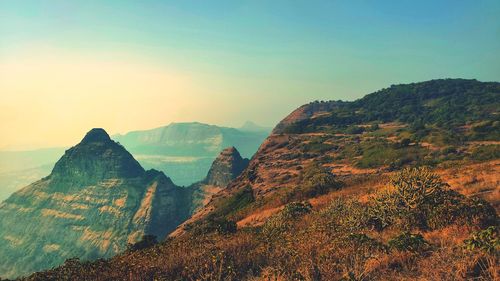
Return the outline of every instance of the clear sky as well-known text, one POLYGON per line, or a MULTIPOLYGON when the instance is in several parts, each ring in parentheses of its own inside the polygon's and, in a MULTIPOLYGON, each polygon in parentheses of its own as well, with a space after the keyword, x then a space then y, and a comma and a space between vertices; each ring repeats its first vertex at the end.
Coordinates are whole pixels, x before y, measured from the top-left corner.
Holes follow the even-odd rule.
POLYGON ((295 108, 310 101, 336 99, 352 100, 392 84, 421 81, 436 78, 474 78, 484 81, 500 81, 500 1, 423 0, 367 1, 277 1, 112 1, 0 0, 0 149, 18 149, 75 144, 91 127, 102 127, 112 133, 157 127, 171 122, 194 121, 230 126, 239 126, 248 119, 262 125, 272 126, 295 108))

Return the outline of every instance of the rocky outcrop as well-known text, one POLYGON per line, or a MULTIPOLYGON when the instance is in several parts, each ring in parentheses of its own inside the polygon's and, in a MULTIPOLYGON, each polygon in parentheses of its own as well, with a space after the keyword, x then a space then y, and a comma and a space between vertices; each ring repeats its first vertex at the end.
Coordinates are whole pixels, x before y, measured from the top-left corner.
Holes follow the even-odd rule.
POLYGON ((92 129, 79 144, 67 150, 55 166, 50 175, 16 192, 0 205, 0 277, 13 277, 49 268, 61 264, 65 259, 75 257, 86 260, 112 256, 126 249, 128 243, 134 243, 147 233, 162 238, 186 219, 189 213, 190 197, 186 190, 177 186, 163 173, 155 170, 145 171, 133 157, 122 146, 111 140, 103 129, 92 129))
POLYGON ((247 158, 242 158, 236 147, 228 147, 222 151, 212 164, 210 169, 205 179, 188 187, 192 192, 192 212, 195 211, 209 203, 213 196, 226 188, 232 180, 239 176, 248 165, 249 161, 247 158))
POLYGON ((212 185, 225 187, 243 171, 247 167, 249 160, 245 158, 242 158, 238 151, 235 147, 230 147, 225 149, 224 149, 214 161, 210 169, 204 182, 209 185, 212 185))

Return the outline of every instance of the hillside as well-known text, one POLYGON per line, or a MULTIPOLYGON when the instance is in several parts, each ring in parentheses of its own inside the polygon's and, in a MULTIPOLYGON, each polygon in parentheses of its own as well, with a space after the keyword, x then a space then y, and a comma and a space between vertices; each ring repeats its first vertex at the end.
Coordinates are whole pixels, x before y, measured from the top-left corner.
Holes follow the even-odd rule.
POLYGON ((110 259, 89 263, 69 259, 63 266, 30 276, 25 280, 89 280, 403 280, 496 280, 500 278, 499 261, 500 161, 499 111, 500 105, 500 83, 486 83, 473 80, 447 79, 392 86, 352 102, 315 102, 302 106, 283 119, 259 148, 244 171, 225 188, 221 188, 208 203, 183 224, 165 241, 144 249, 124 252, 110 259))

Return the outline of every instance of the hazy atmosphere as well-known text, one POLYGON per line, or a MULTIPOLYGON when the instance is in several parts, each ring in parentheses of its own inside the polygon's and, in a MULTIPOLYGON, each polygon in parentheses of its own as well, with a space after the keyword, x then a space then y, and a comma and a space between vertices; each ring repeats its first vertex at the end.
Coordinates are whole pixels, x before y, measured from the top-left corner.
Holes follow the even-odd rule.
POLYGON ((500 0, 378 0, 159 1, 99 0, 0 0, 0 281, 138 280, 303 281, 500 280, 500 0))
POLYGON ((500 38, 499 1, 320 1, 296 1, 292 3, 281 1, 184 1, 173 3, 162 1, 0 1, 0 149, 9 150, 72 145, 91 127, 102 127, 112 134, 161 126, 172 122, 195 121, 218 125, 240 127, 247 119, 270 128, 297 106, 315 100, 345 99, 352 100, 389 85, 447 77, 475 78, 485 82, 500 78, 500 38))

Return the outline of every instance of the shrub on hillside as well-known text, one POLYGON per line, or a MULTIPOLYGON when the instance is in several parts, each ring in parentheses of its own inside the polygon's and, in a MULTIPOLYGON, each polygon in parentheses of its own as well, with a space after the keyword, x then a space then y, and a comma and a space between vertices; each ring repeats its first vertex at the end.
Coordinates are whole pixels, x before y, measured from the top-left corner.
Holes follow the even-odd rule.
POLYGON ((213 214, 213 216, 218 217, 222 217, 234 214, 235 213, 245 207, 251 203, 255 201, 252 188, 249 186, 245 186, 245 187, 237 191, 229 197, 222 199, 216 203, 217 205, 216 209, 213 214))
POLYGON ((329 228, 333 228, 338 231, 351 232, 357 231, 367 226, 369 217, 367 215, 367 207, 356 200, 348 200, 341 198, 337 199, 334 199, 327 208, 323 209, 319 214, 326 219, 327 225, 329 228))
POLYGON ((406 168, 390 178, 390 188, 374 198, 374 204, 370 207, 371 222, 379 229, 384 228, 394 223, 396 223, 405 228, 416 226, 421 227, 425 225, 425 217, 426 213, 438 197, 442 196, 444 187, 447 185, 441 181, 437 175, 433 174, 427 168, 406 168))
POLYGON ((471 151, 471 158, 474 160, 480 161, 484 161, 496 159, 500 158, 500 145, 494 144, 492 145, 482 145, 475 148, 471 151))
POLYGON ((418 234, 413 234, 409 232, 404 232, 399 235, 389 240, 388 243, 389 248, 399 251, 419 252, 423 252, 429 250, 430 246, 428 242, 424 239, 422 235, 418 234))
POLYGON ((199 222, 190 228, 191 232, 195 235, 199 235, 213 233, 226 234, 235 233, 237 230, 237 226, 235 222, 224 217, 218 217, 211 215, 204 220, 199 222))
POLYGON ((297 199, 302 199, 314 197, 320 195, 325 194, 332 190, 337 190, 341 188, 343 184, 339 181, 337 181, 336 177, 327 169, 323 167, 319 164, 315 162, 306 167, 302 170, 300 186, 294 189, 290 197, 297 199))
POLYGON ((498 230, 496 226, 491 226, 486 229, 478 231, 472 234, 470 238, 464 241, 464 245, 467 250, 479 250, 488 253, 493 253, 500 254, 500 240, 498 230))
POLYGON ((427 168, 407 168, 393 176, 390 181, 390 188, 376 196, 369 208, 370 224, 380 230, 391 225, 395 225, 406 230, 414 228, 427 229, 436 229, 444 227, 455 222, 459 222, 481 227, 489 226, 497 222, 497 214, 491 205, 481 199, 469 199, 454 191, 447 189, 447 185, 435 174, 431 173, 427 168))
POLYGON ((304 215, 311 212, 312 208, 311 204, 308 202, 293 202, 285 205, 284 209, 269 218, 263 226, 262 229, 262 233, 265 237, 270 238, 274 238, 279 236, 289 230, 293 222, 304 215))

